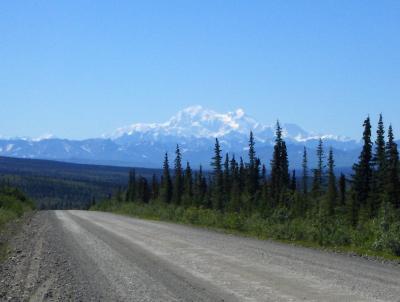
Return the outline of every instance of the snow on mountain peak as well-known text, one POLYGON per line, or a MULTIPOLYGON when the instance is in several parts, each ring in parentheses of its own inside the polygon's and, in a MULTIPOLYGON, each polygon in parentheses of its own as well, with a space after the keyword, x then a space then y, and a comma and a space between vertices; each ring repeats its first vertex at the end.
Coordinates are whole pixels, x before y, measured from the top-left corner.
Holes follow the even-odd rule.
MULTIPOLYGON (((252 130, 257 140, 266 142, 274 138, 275 131, 274 126, 269 126, 258 122, 254 119, 246 114, 244 110, 240 108, 234 111, 222 113, 197 105, 183 109, 173 116, 167 121, 163 123, 138 123, 117 129, 112 135, 108 136, 114 139, 132 136, 148 140, 158 139, 163 136, 167 136, 204 138, 225 137, 231 135, 248 135, 252 130)), ((293 124, 282 124, 283 134, 287 139, 297 142, 303 142, 317 138, 343 140, 348 139, 331 135, 317 135, 306 131, 297 125, 293 124)))

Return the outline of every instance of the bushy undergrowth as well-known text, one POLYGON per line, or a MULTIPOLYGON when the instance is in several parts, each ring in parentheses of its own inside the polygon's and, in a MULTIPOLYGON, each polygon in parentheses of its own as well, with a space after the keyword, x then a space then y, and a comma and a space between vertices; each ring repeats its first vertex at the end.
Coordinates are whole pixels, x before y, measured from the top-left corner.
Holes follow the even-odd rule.
POLYGON ((383 206, 378 218, 361 222, 357 228, 353 228, 341 215, 335 216, 322 215, 321 213, 309 213, 303 217, 295 217, 285 208, 277 208, 265 218, 258 213, 251 215, 246 215, 235 213, 222 213, 214 210, 194 207, 184 208, 158 202, 151 202, 147 204, 132 202, 120 202, 113 200, 106 200, 94 206, 91 210, 107 211, 142 218, 188 224, 236 232, 264 239, 272 239, 300 243, 313 246, 328 247, 353 251, 359 253, 386 256, 400 256, 400 223, 398 214, 388 205, 383 206))
POLYGON ((2 226, 11 220, 22 216, 24 212, 34 209, 34 203, 30 200, 26 198, 24 194, 22 194, 19 190, 12 188, 6 187, 0 189, 0 231, 2 226))

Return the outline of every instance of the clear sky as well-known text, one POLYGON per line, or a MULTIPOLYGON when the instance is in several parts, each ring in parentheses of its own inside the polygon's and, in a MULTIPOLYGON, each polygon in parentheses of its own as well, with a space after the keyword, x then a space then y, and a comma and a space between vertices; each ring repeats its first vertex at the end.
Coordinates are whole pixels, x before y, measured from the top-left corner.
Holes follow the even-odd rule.
POLYGON ((369 113, 376 121, 376 115, 383 111, 386 121, 391 121, 400 136, 400 1, 217 1, 99 1, 20 1, 16 0, 0 2, 0 134, 4 136, 38 136, 50 132, 59 137, 76 138, 95 137, 121 126, 135 122, 162 122, 182 108, 197 104, 219 111, 229 111, 241 107, 250 115, 265 123, 273 123, 278 117, 281 121, 296 123, 307 130, 359 137, 363 118, 369 113))

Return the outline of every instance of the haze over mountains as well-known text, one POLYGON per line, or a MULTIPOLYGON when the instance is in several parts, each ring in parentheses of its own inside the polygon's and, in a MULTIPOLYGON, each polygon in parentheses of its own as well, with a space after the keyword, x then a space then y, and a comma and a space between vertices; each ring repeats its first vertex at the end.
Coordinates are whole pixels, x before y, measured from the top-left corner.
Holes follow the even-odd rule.
MULTIPOLYGON (((275 128, 275 122, 268 125, 259 122, 249 116, 241 109, 223 114, 198 106, 193 106, 180 111, 166 122, 162 123, 138 123, 120 128, 101 137, 82 140, 74 140, 46 137, 36 139, 20 138, 0 139, 0 156, 57 160, 73 162, 149 167, 160 167, 165 151, 169 152, 172 160, 174 155, 176 144, 180 145, 185 160, 189 160, 193 166, 201 164, 208 168, 212 152, 215 138, 218 137, 224 152, 234 153, 237 157, 246 156, 249 132, 253 131, 256 141, 256 151, 263 162, 269 164, 273 148, 275 128)), ((338 167, 348 167, 352 165, 358 156, 360 145, 358 141, 345 137, 328 134, 320 134, 306 131, 297 125, 283 122, 284 136, 288 146, 289 159, 293 169, 300 166, 304 145, 309 149, 310 159, 310 167, 314 161, 315 148, 319 138, 323 139, 326 147, 333 146, 338 167)))

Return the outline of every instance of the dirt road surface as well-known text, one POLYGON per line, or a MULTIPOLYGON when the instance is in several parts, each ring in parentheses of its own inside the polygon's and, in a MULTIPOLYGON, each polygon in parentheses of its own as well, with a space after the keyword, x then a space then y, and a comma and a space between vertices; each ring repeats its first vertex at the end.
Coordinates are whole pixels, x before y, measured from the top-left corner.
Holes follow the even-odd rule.
POLYGON ((216 301, 400 301, 400 266, 392 263, 387 263, 293 246, 274 242, 257 240, 174 224, 136 219, 106 213, 82 211, 49 211, 36 213, 11 244, 14 251, 6 262, 0 265, 0 301, 216 301))

